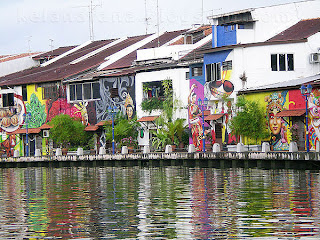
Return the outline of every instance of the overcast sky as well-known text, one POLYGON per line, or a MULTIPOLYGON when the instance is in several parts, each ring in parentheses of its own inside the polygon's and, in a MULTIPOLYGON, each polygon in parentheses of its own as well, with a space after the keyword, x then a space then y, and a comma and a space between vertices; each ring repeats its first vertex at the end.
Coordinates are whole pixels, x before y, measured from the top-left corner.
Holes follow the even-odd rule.
MULTIPOLYGON (((80 44, 90 39, 89 22, 89 8, 91 0, 0 0, 0 20, 1 24, 0 33, 0 55, 27 52, 46 51, 62 46, 67 46, 80 44)), ((292 2, 296 2, 297 0, 198 0, 120 0, 113 1, 106 0, 92 0, 93 4, 93 20, 94 39, 97 40, 139 35, 157 32, 157 1, 159 8, 159 27, 160 31, 168 31, 189 28, 194 24, 203 23, 208 23, 207 16, 228 12, 241 9, 252 8, 292 2), (145 22, 146 16, 148 19, 148 26, 145 22)))

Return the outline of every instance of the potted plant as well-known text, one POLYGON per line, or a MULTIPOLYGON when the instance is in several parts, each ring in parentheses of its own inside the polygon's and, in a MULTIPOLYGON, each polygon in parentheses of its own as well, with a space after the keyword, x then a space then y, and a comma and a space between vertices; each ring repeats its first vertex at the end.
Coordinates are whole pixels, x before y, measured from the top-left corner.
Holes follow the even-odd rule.
MULTIPOLYGON (((118 113, 115 117, 114 122, 114 138, 115 142, 117 145, 117 147, 121 147, 125 145, 122 144, 122 139, 126 138, 130 138, 135 143, 138 135, 138 130, 139 124, 136 120, 136 117, 132 119, 127 119, 122 113, 118 113)), ((106 135, 106 140, 112 142, 112 125, 110 122, 106 122, 106 124, 104 127, 106 135)))
POLYGON ((54 127, 50 129, 50 137, 53 141, 61 146, 63 154, 67 154, 68 148, 78 146, 83 146, 88 142, 89 138, 88 132, 83 131, 85 127, 79 119, 72 118, 71 116, 65 114, 61 114, 54 117, 48 124, 54 127))
POLYGON ((127 146, 130 153, 131 153, 135 150, 133 149, 136 149, 138 145, 137 143, 137 140, 136 140, 132 138, 134 137, 130 136, 126 138, 122 138, 120 144, 119 143, 120 147, 125 146, 127 146))

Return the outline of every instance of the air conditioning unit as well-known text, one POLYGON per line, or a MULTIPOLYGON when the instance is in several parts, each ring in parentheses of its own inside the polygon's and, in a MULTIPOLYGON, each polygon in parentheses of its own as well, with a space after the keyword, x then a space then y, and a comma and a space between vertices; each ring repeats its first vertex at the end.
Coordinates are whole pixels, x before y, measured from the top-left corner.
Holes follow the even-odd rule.
POLYGON ((44 138, 48 138, 49 136, 49 130, 43 130, 43 136, 44 138))
POLYGON ((311 53, 310 58, 310 63, 319 63, 320 61, 320 53, 311 53))

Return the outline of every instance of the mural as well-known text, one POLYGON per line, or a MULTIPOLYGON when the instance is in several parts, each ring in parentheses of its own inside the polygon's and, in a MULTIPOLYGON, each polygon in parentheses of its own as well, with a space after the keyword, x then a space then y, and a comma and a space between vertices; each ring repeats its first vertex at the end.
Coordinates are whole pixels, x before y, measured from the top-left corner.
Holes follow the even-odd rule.
MULTIPOLYGON (((135 114, 135 97, 134 76, 123 76, 125 77, 105 78, 100 80, 100 92, 101 100, 95 102, 95 107, 96 121, 98 122, 107 120, 112 119, 108 111, 109 106, 118 108, 122 113, 127 115, 128 119, 134 118, 135 114), (114 89, 117 91, 116 94, 111 90, 114 89), (110 94, 113 93, 114 95, 110 94)), ((104 134, 102 134, 100 138, 100 146, 105 146, 106 142, 104 134)))
POLYGON ((111 119, 110 115, 108 113, 108 107, 110 106, 114 107, 114 106, 118 108, 122 113, 127 115, 129 112, 129 118, 133 118, 135 114, 135 97, 134 80, 134 76, 123 76, 125 77, 107 78, 100 80, 100 92, 101 100, 96 102, 96 117, 98 122, 106 120, 111 119), (114 97, 111 95, 112 89, 118 90, 114 97))
POLYGON ((232 94, 234 90, 234 86, 232 82, 229 80, 231 76, 231 70, 223 70, 222 73, 221 80, 211 81, 206 83, 205 86, 206 91, 205 89, 206 94, 205 94, 208 99, 210 99, 211 95, 216 98, 219 99, 220 99, 223 97, 228 97, 232 94))
POLYGON ((3 131, 11 133, 12 132, 16 130, 23 124, 24 118, 23 116, 26 110, 22 99, 22 96, 14 93, 14 106, 10 106, 6 108, 1 108, 0 111, 0 126, 2 130, 3 131))
POLYGON ((310 145, 313 150, 316 148, 316 142, 319 141, 320 137, 320 128, 319 130, 320 124, 320 91, 319 89, 315 89, 311 94, 308 100, 309 114, 309 121, 308 121, 310 125, 309 130, 310 145))
MULTIPOLYGON (((31 116, 28 122, 28 128, 37 128, 42 126, 46 121, 47 116, 46 111, 46 106, 40 102, 38 98, 35 93, 32 93, 30 97, 30 102, 28 102, 24 105, 26 106, 26 111, 31 114, 31 116)), ((26 127, 24 126, 23 126, 24 128, 26 127)))
MULTIPOLYGON (((89 123, 89 117, 88 112, 93 112, 94 108, 91 103, 89 110, 86 108, 90 105, 87 103, 81 103, 83 102, 72 104, 71 104, 66 101, 68 100, 64 98, 60 98, 56 100, 48 100, 46 104, 46 106, 48 113, 47 122, 51 121, 54 116, 61 114, 67 114, 75 118, 81 119, 82 123, 86 125, 89 123)), ((95 124, 96 122, 90 118, 90 119, 95 122, 90 122, 90 124, 95 124)))
MULTIPOLYGON (((197 103, 198 98, 201 98, 203 101, 203 86, 198 82, 194 79, 190 79, 190 85, 191 85, 189 94, 188 99, 188 109, 189 123, 189 127, 191 131, 191 139, 189 139, 189 143, 194 144, 196 151, 201 151, 203 148, 203 141, 204 135, 203 137, 202 116, 202 112, 197 103)), ((205 130, 205 136, 209 131, 211 130, 205 130)), ((207 123, 204 124, 207 125, 207 123)))
POLYGON ((284 105, 286 102, 286 98, 288 91, 285 91, 281 92, 277 92, 273 93, 265 98, 265 102, 267 103, 266 110, 266 115, 268 126, 271 132, 271 140, 270 138, 271 145, 273 150, 289 150, 288 137, 287 139, 288 122, 286 121, 281 117, 277 117, 277 113, 278 113, 285 109, 284 105))

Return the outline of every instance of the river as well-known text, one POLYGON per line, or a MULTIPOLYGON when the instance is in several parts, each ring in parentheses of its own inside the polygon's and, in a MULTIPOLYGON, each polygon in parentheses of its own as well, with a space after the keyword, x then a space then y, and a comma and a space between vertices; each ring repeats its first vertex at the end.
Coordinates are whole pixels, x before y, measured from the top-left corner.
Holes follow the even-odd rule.
POLYGON ((185 239, 320 239, 319 229, 320 219, 319 209, 320 205, 320 184, 319 171, 283 169, 272 170, 236 168, 224 169, 169 166, 163 167, 140 167, 74 167, 48 168, 44 167, 16 168, 0 168, 0 239, 185 239))

